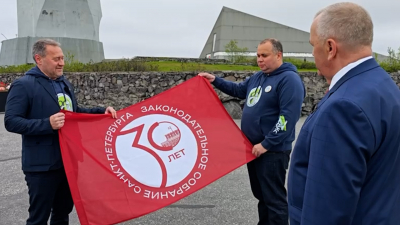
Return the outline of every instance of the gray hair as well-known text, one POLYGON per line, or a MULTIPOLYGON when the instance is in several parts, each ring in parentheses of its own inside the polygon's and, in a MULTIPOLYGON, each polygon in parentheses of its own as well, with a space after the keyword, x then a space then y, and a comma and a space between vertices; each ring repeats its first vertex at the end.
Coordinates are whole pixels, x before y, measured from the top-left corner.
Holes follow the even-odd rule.
POLYGON ((281 43, 278 39, 272 38, 269 38, 262 40, 259 45, 264 44, 268 42, 272 44, 273 49, 272 49, 275 54, 277 54, 279 52, 283 53, 283 48, 281 43))
POLYGON ((54 46, 61 47, 61 45, 60 43, 55 41, 51 39, 41 39, 37 41, 36 41, 33 46, 32 52, 32 56, 35 62, 36 62, 35 57, 36 53, 37 54, 42 57, 45 57, 46 55, 46 47, 49 45, 54 46))
POLYGON ((364 46, 372 46, 373 38, 373 22, 368 12, 362 7, 354 3, 346 2, 333 4, 321 10, 315 15, 314 19, 318 17, 316 32, 319 40, 324 41, 329 38, 333 38, 350 48, 358 48, 364 46))

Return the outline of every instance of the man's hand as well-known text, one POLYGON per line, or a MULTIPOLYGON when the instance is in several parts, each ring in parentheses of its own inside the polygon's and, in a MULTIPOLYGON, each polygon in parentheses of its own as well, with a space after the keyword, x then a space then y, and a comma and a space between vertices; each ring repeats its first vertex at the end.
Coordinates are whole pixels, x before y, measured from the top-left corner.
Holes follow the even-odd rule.
POLYGON ((211 83, 215 80, 215 76, 211 74, 207 73, 199 73, 198 76, 200 76, 204 77, 211 83))
POLYGON ((267 149, 266 149, 260 144, 256 144, 258 145, 254 145, 252 150, 252 154, 256 156, 257 157, 258 157, 265 153, 266 151, 267 153, 267 149))
POLYGON ((106 108, 105 114, 112 114, 112 117, 115 118, 117 117, 117 114, 113 107, 110 107, 110 106, 106 108))
POLYGON ((51 116, 50 117, 50 123, 52 127, 53 130, 57 130, 63 127, 64 126, 65 118, 65 114, 60 112, 55 114, 51 116))

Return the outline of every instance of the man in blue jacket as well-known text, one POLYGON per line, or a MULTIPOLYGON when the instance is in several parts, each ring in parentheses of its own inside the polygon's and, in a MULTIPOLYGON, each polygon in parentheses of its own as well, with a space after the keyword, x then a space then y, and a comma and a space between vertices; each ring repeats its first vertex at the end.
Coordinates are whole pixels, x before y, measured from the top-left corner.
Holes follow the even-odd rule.
POLYGON ((285 184, 286 174, 293 142, 295 138, 295 126, 301 115, 302 104, 305 96, 305 89, 294 65, 287 63, 283 63, 282 52, 282 45, 277 39, 267 39, 260 42, 257 51, 257 63, 261 70, 240 83, 231 82, 207 73, 200 73, 199 75, 205 77, 217 88, 226 94, 246 100, 243 111, 241 126, 242 131, 253 145, 253 153, 257 158, 247 164, 252 192, 258 200, 259 225, 288 225, 288 209, 285 184))
POLYGON ((64 57, 59 43, 45 38, 36 42, 33 47, 32 53, 37 66, 33 68, 22 77, 14 81, 11 86, 6 103, 5 119, 5 127, 7 131, 22 134, 22 167, 29 192, 29 217, 26 225, 46 225, 51 213, 50 225, 63 225, 69 223, 69 214, 73 208, 73 203, 62 161, 58 135, 58 130, 63 127, 65 120, 65 115, 59 111, 62 109, 82 113, 110 114, 115 118, 117 113, 112 107, 87 109, 79 107, 75 98, 73 88, 63 75, 64 57))
POLYGON ((306 120, 297 139, 290 165, 288 183, 288 198, 291 225, 400 225, 400 90, 388 73, 381 68, 372 56, 373 24, 367 11, 355 3, 336 3, 318 12, 311 26, 310 40, 317 68, 330 85, 328 93, 322 98, 314 111, 306 120))

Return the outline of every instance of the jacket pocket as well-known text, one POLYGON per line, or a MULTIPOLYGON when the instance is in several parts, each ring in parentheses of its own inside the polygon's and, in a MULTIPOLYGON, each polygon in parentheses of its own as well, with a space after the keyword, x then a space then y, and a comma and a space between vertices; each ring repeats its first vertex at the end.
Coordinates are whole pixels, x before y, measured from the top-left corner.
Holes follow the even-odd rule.
POLYGON ((53 136, 49 136, 48 135, 44 136, 26 136, 25 135, 24 146, 30 147, 35 146, 48 146, 53 144, 53 136))
POLYGON ((26 159, 25 157, 26 163, 30 166, 37 166, 50 165, 52 162, 53 157, 54 159, 54 153, 55 149, 53 145, 53 137, 51 136, 38 136, 36 137, 27 137, 25 138, 24 149, 26 153, 26 159))

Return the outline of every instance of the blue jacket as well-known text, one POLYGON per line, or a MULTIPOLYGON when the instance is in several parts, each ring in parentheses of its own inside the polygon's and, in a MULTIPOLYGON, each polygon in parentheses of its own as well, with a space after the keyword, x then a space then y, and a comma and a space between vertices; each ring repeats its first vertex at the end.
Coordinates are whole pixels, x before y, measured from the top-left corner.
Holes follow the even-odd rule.
POLYGON ((64 96, 66 95, 71 96, 73 111, 83 113, 104 113, 106 108, 99 108, 87 109, 78 107, 72 86, 63 76, 53 81, 46 76, 35 66, 22 77, 14 81, 10 88, 7 99, 4 121, 6 130, 10 132, 17 133, 22 135, 22 170, 30 172, 35 171, 46 171, 56 169, 63 167, 59 143, 58 131, 52 129, 49 118, 54 114, 60 111, 59 98, 57 100, 56 90, 60 90, 64 96))
POLYGON ((293 152, 289 171, 288 184, 288 199, 291 225, 400 225, 400 90, 389 75, 380 67, 374 59, 369 59, 351 70, 338 81, 319 103, 316 109, 306 120, 300 132, 293 152))
POLYGON ((305 96, 305 90, 303 82, 297 73, 297 68, 293 65, 289 63, 283 63, 280 67, 270 74, 266 74, 261 71, 256 73, 240 83, 236 83, 217 77, 212 84, 226 94, 242 99, 246 99, 243 111, 241 126, 242 131, 253 145, 261 143, 264 148, 271 152, 291 150, 293 142, 295 138, 295 126, 301 115, 302 104, 305 96))

